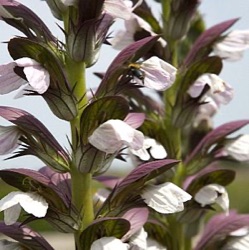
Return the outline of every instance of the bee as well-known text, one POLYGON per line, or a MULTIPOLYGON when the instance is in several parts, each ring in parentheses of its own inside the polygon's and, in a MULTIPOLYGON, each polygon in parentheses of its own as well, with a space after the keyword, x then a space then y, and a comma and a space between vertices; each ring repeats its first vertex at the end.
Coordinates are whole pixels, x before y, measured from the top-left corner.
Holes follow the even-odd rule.
POLYGON ((137 78, 143 82, 144 82, 145 74, 146 73, 142 70, 141 69, 141 65, 137 63, 130 63, 128 67, 129 67, 130 71, 132 76, 137 78))

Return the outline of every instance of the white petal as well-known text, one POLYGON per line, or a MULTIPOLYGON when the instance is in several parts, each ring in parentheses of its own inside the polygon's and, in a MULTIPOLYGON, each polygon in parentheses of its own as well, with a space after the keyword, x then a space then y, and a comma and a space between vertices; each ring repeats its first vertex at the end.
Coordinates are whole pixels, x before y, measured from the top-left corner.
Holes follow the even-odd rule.
POLYGON ((223 212, 224 210, 227 216, 229 213, 229 197, 227 192, 224 192, 223 194, 219 196, 216 200, 216 202, 223 210, 223 212))
POLYGON ((18 204, 15 205, 5 210, 4 211, 4 221, 6 225, 11 225, 15 223, 18 219, 21 211, 21 206, 18 204))
POLYGON ((110 44, 111 43, 113 48, 117 50, 121 50, 128 46, 130 44, 134 42, 134 38, 133 37, 134 33, 130 32, 129 30, 125 30, 125 31, 120 30, 115 34, 114 38, 110 40, 110 44))
POLYGON ((18 142, 21 135, 21 134, 17 127, 15 126, 11 126, 3 127, 5 126, 0 126, 0 155, 2 155, 7 154, 12 152, 19 146, 18 142))
POLYGON ((151 146, 150 152, 153 158, 156 159, 163 159, 167 157, 167 153, 164 147, 161 145, 157 143, 156 142, 156 146, 155 144, 152 148, 151 146))
POLYGON ((142 149, 136 150, 130 149, 131 153, 139 157, 140 159, 140 160, 144 161, 148 161, 150 158, 150 156, 148 152, 145 148, 140 148, 142 149))
POLYGON ((18 65, 16 66, 23 67, 26 68, 24 67, 35 66, 39 66, 40 64, 36 61, 33 59, 26 57, 25 57, 15 60, 15 63, 18 65))
POLYGON ((141 64, 141 69, 145 72, 145 76, 143 84, 147 87, 153 89, 160 91, 163 91, 169 88, 173 83, 175 79, 176 69, 176 68, 160 59, 157 57, 153 56, 141 64))
POLYGON ((224 82, 220 77, 215 74, 204 74, 199 77, 189 89, 188 92, 189 93, 191 97, 195 98, 199 96, 203 90, 206 84, 209 85, 210 89, 206 94, 206 96, 211 97, 218 105, 221 104, 226 104, 230 102, 232 100, 233 96, 233 89, 229 84, 224 82))
POLYGON ((3 198, 0 201, 0 212, 13 206, 19 203, 19 198, 21 194, 22 196, 23 192, 19 191, 15 191, 13 192, 12 192, 8 194, 3 198))
POLYGON ((36 65, 35 66, 31 66, 27 67, 24 68, 24 72, 30 85, 32 86, 32 88, 40 94, 43 94, 48 89, 50 81, 50 77, 48 71, 43 68, 42 66, 36 65))
POLYGON ((41 196, 35 193, 23 193, 19 200, 19 202, 21 206, 26 212, 35 216, 36 217, 40 218, 45 216, 47 212, 48 206, 48 204, 45 199, 41 196))
POLYGON ((19 198, 21 194, 22 196, 22 192, 18 191, 16 191, 10 193, 0 200, 0 211, 4 211, 4 220, 6 225, 10 225, 16 222, 20 214, 21 208, 19 204, 19 198))
POLYGON ((26 80, 23 79, 17 75, 14 71, 14 69, 17 65, 15 62, 11 62, 11 63, 0 65, 0 94, 6 94, 11 92, 17 89, 21 86, 26 83, 26 80))
POLYGON ((90 250, 127 250, 129 249, 129 245, 127 244, 122 242, 121 240, 114 237, 103 237, 93 242, 91 246, 90 250))
POLYGON ((156 186, 148 186, 141 195, 144 200, 146 204, 158 212, 165 214, 179 212, 183 210, 184 209, 183 202, 185 202, 191 199, 193 197, 186 192, 174 184, 169 182, 156 186))
POLYGON ((229 200, 228 195, 226 190, 223 186, 216 184, 210 184, 201 188, 195 195, 194 199, 203 206, 210 205, 216 203, 227 213, 228 213, 229 205, 229 200))
POLYGON ((249 48, 249 30, 235 30, 230 33, 220 42, 214 45, 214 53, 223 58, 227 60, 234 61, 238 60, 243 56, 243 52, 247 49, 249 48))
POLYGON ((246 235, 242 237, 233 237, 229 239, 227 243, 221 250, 248 250, 249 248, 249 234, 246 235))
POLYGON ((6 210, 5 211, 6 219, 6 223, 10 223, 13 224, 16 220, 18 217, 20 213, 20 206, 28 213, 32 214, 35 216, 40 218, 45 216, 48 208, 48 204, 47 203, 40 195, 33 193, 27 193, 19 191, 15 191, 10 193, 0 200, 0 211, 6 210))
POLYGON ((93 197, 94 201, 96 204, 100 202, 100 203, 104 203, 107 198, 110 194, 110 191, 106 189, 102 188, 103 189, 98 189, 98 190, 94 195, 93 197))
POLYGON ((144 136, 143 135, 140 131, 134 129, 121 120, 108 120, 108 121, 100 125, 93 133, 88 139, 91 144, 98 149, 107 153, 113 153, 121 149, 124 144, 127 145, 132 148, 138 150, 136 149, 142 148, 144 136))
POLYGON ((138 150, 130 150, 132 154, 136 155, 137 156, 143 161, 148 161, 151 157, 152 156, 155 159, 163 159, 167 157, 167 153, 164 148, 163 146, 156 142, 157 141, 151 138, 147 137, 144 140, 143 148, 142 148, 138 150), (149 151, 150 153, 149 155, 149 151))
POLYGON ((123 0, 105 0, 104 5, 104 10, 114 18, 120 18, 126 20, 130 19, 131 17, 132 12, 132 8, 130 8, 127 6, 123 0))
POLYGON ((143 226, 141 229, 130 238, 129 243, 138 247, 139 247, 139 250, 147 250, 147 238, 148 234, 147 233, 144 229, 143 226))
POLYGON ((224 149, 224 153, 227 155, 229 155, 235 159, 242 162, 245 161, 249 161, 249 134, 246 134, 239 137, 239 138, 227 144, 224 149))
POLYGON ((249 234, 249 228, 247 227, 244 227, 240 228, 234 231, 229 234, 231 236, 238 236, 236 237, 247 236, 245 235, 249 234))

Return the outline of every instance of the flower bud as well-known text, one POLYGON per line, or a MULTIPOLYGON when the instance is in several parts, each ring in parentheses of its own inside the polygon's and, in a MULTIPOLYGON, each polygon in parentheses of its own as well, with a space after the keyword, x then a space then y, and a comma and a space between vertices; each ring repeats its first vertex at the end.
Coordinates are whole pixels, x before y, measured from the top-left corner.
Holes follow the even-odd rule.
POLYGON ((111 163, 114 157, 114 155, 108 155, 104 152, 100 151, 94 147, 89 144, 82 147, 79 147, 76 151, 75 156, 75 160, 76 166, 78 166, 79 171, 83 173, 89 173, 96 174, 105 172, 110 166, 111 163))
POLYGON ((99 51, 104 40, 109 27, 112 24, 113 18, 107 14, 106 15, 102 15, 102 17, 98 19, 87 20, 82 24, 78 27, 73 27, 67 38, 68 50, 69 55, 74 61, 79 62, 85 61, 86 67, 90 67, 97 62, 99 55, 99 51))

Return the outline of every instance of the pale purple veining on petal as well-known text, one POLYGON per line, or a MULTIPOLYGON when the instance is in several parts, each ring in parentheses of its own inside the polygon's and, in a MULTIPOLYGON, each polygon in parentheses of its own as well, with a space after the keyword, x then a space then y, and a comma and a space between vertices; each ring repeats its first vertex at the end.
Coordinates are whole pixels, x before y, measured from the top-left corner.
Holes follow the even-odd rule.
POLYGON ((105 0, 104 5, 104 10, 114 18, 120 18, 125 20, 130 19, 133 9, 128 6, 127 5, 124 0, 105 0))
POLYGON ((136 80, 140 81, 140 84, 152 89, 158 90, 159 91, 163 91, 169 88, 174 83, 175 79, 176 72, 176 68, 166 62, 155 56, 153 56, 141 64, 141 70, 143 70, 145 74, 144 80, 143 81, 138 79, 136 80))
POLYGON ((11 63, 0 65, 0 94, 6 94, 11 92, 17 89, 21 86, 26 83, 26 80, 23 79, 17 75, 14 71, 14 68, 18 65, 14 62, 11 62, 11 63))
POLYGON ((211 97, 217 104, 217 105, 230 103, 229 102, 232 100, 233 96, 233 89, 229 84, 225 82, 218 76, 214 74, 203 74, 203 75, 199 77, 189 89, 188 92, 189 93, 191 97, 195 98, 199 96, 207 84, 210 88, 205 95, 207 97, 211 97))
POLYGON ((141 126, 143 123, 145 119, 145 114, 143 113, 130 113, 125 117, 124 122, 125 122, 133 128, 135 129, 141 126))
POLYGON ((129 238, 134 234, 140 230, 147 221, 149 213, 148 209, 146 208, 140 207, 142 208, 133 208, 127 211, 122 217, 123 218, 129 221, 131 226, 129 231, 122 237, 122 240, 125 241, 129 238))
POLYGON ((226 60, 231 61, 236 61, 242 58, 243 54, 244 51, 249 48, 249 30, 235 30, 231 32, 230 32, 223 40, 215 44, 213 50, 214 48, 214 53, 226 60))
MULTIPOLYGON (((143 19, 137 15, 133 13, 132 14, 130 19, 124 21, 125 28, 124 30, 120 30, 115 34, 114 38, 109 41, 112 45, 114 49, 120 50, 124 48, 135 41, 134 38, 135 33, 141 31, 141 29, 145 30, 147 32, 152 36, 158 35, 154 31, 153 33, 152 27, 143 19)), ((163 38, 159 38, 158 42, 159 41, 163 47, 165 47, 167 43, 166 42, 163 38)))
POLYGON ((151 185, 146 187, 141 195, 147 205, 155 210, 160 213, 167 214, 179 212, 183 210, 184 210, 184 205, 183 203, 191 199, 193 197, 192 196, 179 187, 172 183, 168 182, 165 183, 160 185, 154 186, 151 185))
POLYGON ((107 153, 108 154, 114 153, 118 151, 122 148, 123 145, 126 145, 132 148, 138 149, 142 147, 143 143, 144 136, 143 135, 140 131, 136 130, 127 124, 123 121, 119 120, 108 120, 108 121, 100 125, 93 133, 88 139, 89 139, 90 144, 102 151, 107 153))
POLYGON ((5 126, 0 126, 0 155, 2 155, 10 153, 14 151, 19 145, 19 139, 21 135, 21 133, 17 126, 11 126, 3 127, 5 126))
POLYGON ((28 82, 32 88, 32 90, 36 91, 40 94, 42 94, 48 89, 50 81, 50 77, 48 71, 42 67, 39 63, 34 60, 30 58, 25 57, 23 58, 18 59, 15 61, 7 64, 1 65, 0 66, 0 94, 6 94, 11 92, 19 88, 23 85, 24 85, 28 82), (19 76, 15 73, 14 69, 16 66, 21 67, 23 67, 23 71, 27 79, 27 81, 19 76))

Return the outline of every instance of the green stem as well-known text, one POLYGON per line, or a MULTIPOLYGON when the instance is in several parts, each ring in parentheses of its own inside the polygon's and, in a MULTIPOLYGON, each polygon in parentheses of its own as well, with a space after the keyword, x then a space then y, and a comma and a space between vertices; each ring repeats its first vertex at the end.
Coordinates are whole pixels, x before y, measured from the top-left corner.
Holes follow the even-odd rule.
MULTIPOLYGON (((81 245, 80 240, 80 236, 82 232, 94 219, 94 211, 92 197, 92 173, 81 173, 76 166, 72 164, 71 168, 72 194, 72 203, 73 205, 79 213, 79 227, 75 235, 75 243, 78 250, 83 250, 84 246, 81 245)), ((80 122, 81 120, 81 115, 87 102, 86 94, 85 73, 85 62, 76 62, 72 60, 68 57, 66 60, 66 68, 67 72, 68 80, 72 87, 74 96, 77 101, 78 113, 76 117, 70 122, 71 127, 72 145, 73 153, 79 147, 80 143, 79 138, 81 126, 80 122)), ((74 155, 72 158, 74 159, 74 155)))
POLYGON ((79 214, 81 222, 79 228, 79 233, 80 233, 93 221, 94 217, 93 207, 92 196, 92 174, 90 173, 80 173, 76 168, 72 168, 71 172, 72 178, 72 198, 74 206, 81 212, 79 214))
POLYGON ((75 62, 69 58, 67 58, 66 63, 67 67, 68 79, 72 87, 73 91, 73 93, 77 101, 78 110, 78 114, 77 115, 70 123, 71 124, 72 142, 73 150, 77 147, 78 142, 77 144, 78 133, 80 130, 80 121, 81 115, 85 106, 87 102, 86 92, 85 75, 85 63, 83 62, 75 62))
POLYGON ((163 23, 164 28, 165 27, 165 23, 166 25, 168 21, 170 16, 171 6, 171 1, 173 0, 163 0, 161 1, 162 7, 163 23))

